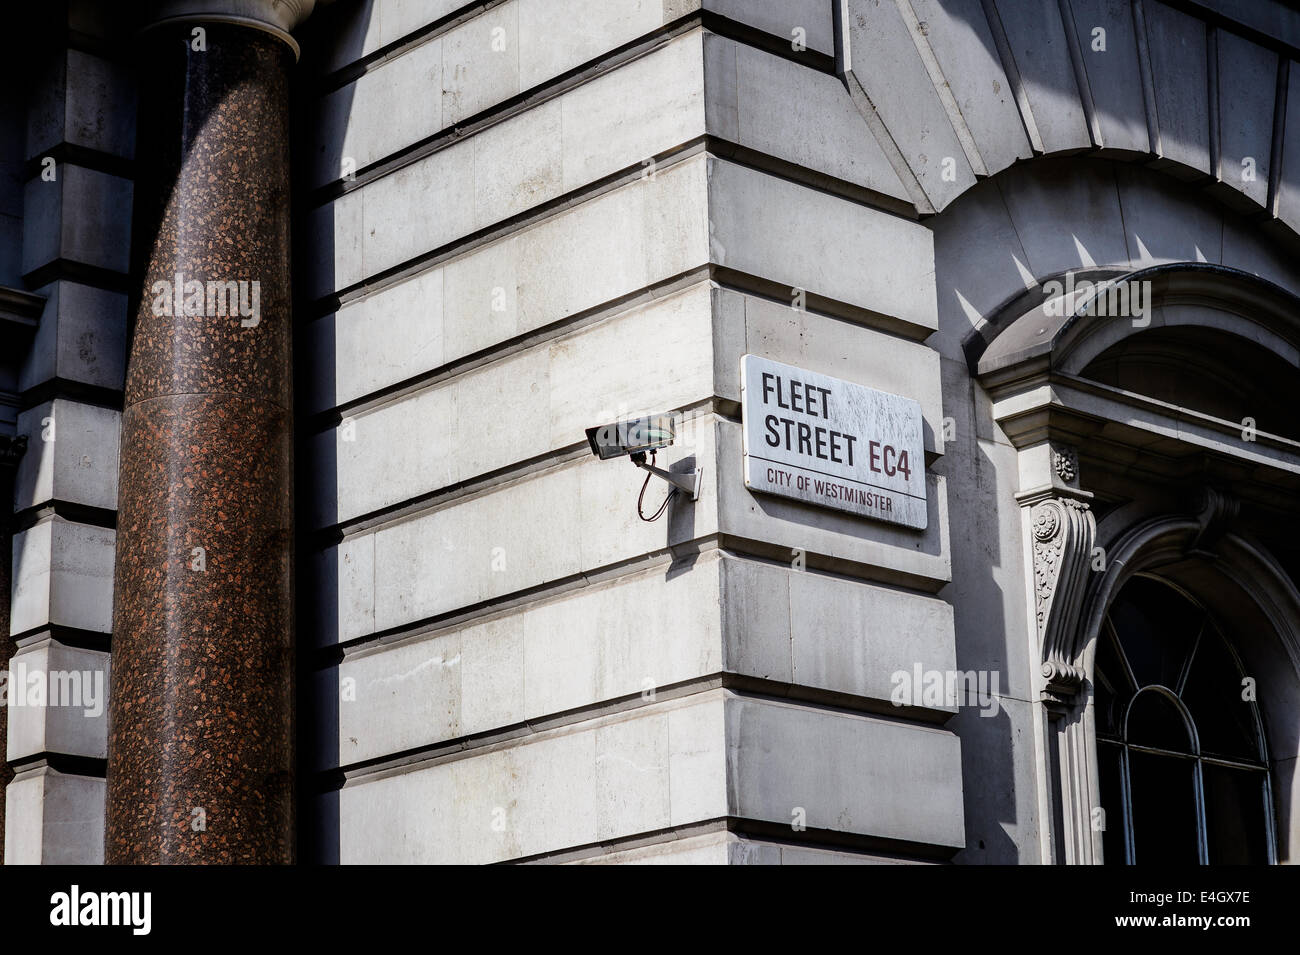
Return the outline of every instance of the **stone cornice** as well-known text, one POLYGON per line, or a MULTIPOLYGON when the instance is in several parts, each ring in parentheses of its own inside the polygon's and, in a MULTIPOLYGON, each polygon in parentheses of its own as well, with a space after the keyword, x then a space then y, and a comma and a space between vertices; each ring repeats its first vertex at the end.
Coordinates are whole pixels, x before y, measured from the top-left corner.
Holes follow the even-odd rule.
POLYGON ((45 301, 44 296, 12 288, 0 286, 0 327, 15 327, 33 329, 38 325, 45 301))

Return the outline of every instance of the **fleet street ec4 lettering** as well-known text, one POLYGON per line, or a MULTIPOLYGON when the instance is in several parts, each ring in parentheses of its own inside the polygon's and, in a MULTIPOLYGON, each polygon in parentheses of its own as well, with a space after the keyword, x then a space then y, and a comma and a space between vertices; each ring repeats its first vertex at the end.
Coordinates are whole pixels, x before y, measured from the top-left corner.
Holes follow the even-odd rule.
MULTIPOLYGON (((765 439, 768 446, 814 457, 839 464, 854 465, 858 436, 769 413, 764 419, 765 439)), ((765 372, 761 376, 764 405, 774 396, 777 407, 811 417, 826 419, 830 417, 832 390, 792 379, 786 382, 781 376, 765 372)), ((905 479, 910 479, 910 464, 907 450, 899 452, 891 445, 872 440, 867 443, 867 464, 872 471, 890 476, 902 474, 905 479)))

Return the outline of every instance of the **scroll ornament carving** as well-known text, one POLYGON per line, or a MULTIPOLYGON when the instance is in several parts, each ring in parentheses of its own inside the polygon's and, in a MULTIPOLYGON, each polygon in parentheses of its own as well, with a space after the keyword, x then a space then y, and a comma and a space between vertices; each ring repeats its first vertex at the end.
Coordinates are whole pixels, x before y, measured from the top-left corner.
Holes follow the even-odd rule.
POLYGON ((1205 554, 1213 557, 1219 542, 1230 529, 1240 513, 1241 506, 1239 500, 1233 496, 1213 487, 1206 486, 1199 489, 1197 521, 1199 525, 1189 549, 1193 553, 1205 554))
POLYGON ((1046 694, 1063 702, 1071 702, 1083 683, 1084 674, 1076 664, 1075 640, 1079 624, 1078 618, 1087 584, 1090 557, 1096 533, 1095 517, 1086 503, 1069 497, 1059 497, 1042 501, 1034 506, 1031 513, 1033 534, 1033 564, 1037 626, 1043 660, 1041 671, 1047 682, 1046 694))

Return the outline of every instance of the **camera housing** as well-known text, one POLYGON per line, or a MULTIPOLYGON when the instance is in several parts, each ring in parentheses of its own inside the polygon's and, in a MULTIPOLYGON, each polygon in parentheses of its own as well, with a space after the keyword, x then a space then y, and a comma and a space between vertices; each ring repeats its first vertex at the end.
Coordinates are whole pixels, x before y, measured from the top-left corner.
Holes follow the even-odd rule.
POLYGON ((647 463, 647 455, 661 448, 671 446, 680 429, 681 414, 676 412, 641 417, 587 429, 586 433, 592 453, 602 461, 627 455, 635 466, 667 482, 693 500, 697 501, 702 479, 702 469, 679 473, 670 472, 647 463))
POLYGON ((641 454, 671 445, 678 431, 679 414, 660 414, 631 419, 587 429, 586 434, 593 454, 602 460, 627 455, 641 454))

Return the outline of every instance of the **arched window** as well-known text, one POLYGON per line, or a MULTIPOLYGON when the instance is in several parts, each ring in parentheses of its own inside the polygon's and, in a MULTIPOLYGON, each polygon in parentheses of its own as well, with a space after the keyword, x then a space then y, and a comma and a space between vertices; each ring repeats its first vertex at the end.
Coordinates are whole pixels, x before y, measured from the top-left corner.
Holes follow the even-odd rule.
POLYGON ((1094 695, 1101 804, 1104 811, 1104 856, 1106 863, 1262 864, 1276 861, 1267 755, 1261 722, 1251 688, 1232 646, 1212 617, 1185 593, 1154 577, 1138 575, 1124 585, 1110 609, 1098 639, 1094 695))
POLYGON ((1040 667, 1042 861, 1061 864, 1283 862, 1300 860, 1300 810, 1292 798, 1300 739, 1294 731, 1300 693, 1300 563, 1295 556, 1293 475, 1300 471, 1300 434, 1287 410, 1300 396, 1300 299, 1300 277, 1287 275, 1280 285, 1226 265, 1172 262, 1089 271, 1089 281, 1136 283, 1149 307, 1149 320, 1105 320, 1068 293, 1070 274, 1042 283, 1042 294, 1012 297, 966 341, 967 354, 989 399, 993 420, 1017 452, 1014 474, 1040 667), (1259 689, 1259 704, 1242 696, 1246 677, 1259 689))

